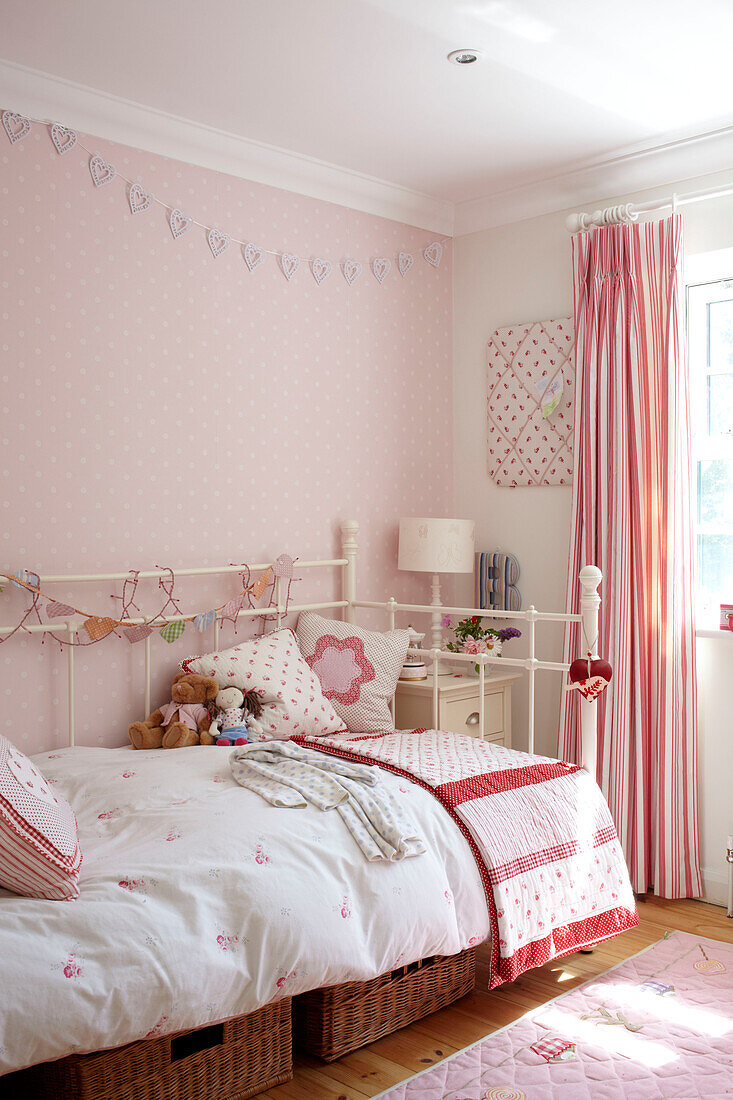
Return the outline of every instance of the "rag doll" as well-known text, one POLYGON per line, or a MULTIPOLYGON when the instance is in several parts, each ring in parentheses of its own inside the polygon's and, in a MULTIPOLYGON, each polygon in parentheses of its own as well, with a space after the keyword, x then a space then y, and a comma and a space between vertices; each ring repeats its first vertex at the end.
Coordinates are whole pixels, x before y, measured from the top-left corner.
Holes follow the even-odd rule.
POLYGON ((262 707, 258 694, 254 690, 244 693, 236 687, 227 687, 218 691, 215 700, 216 715, 212 722, 209 731, 217 745, 237 745, 260 739, 264 729, 258 720, 262 707))

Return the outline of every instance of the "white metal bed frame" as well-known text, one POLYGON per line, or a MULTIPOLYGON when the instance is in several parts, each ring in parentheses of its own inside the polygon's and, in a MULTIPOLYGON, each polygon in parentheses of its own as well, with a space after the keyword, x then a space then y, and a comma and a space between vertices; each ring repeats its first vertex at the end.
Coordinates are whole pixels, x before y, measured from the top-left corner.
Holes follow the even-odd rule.
MULTIPOLYGON (((459 654, 436 648, 424 650, 423 654, 433 667, 433 724, 438 724, 438 674, 441 661, 460 662, 479 666, 479 730, 484 730, 485 682, 486 666, 493 664, 526 669, 528 673, 528 750, 534 752, 535 698, 535 674, 540 669, 565 672, 570 668, 567 663, 537 659, 535 629, 537 622, 580 622, 582 636, 586 641, 585 651, 580 655, 597 657, 598 626, 600 599, 597 590, 603 575, 595 566, 586 566, 579 572, 582 589, 580 614, 538 611, 533 605, 523 611, 490 611, 491 618, 522 619, 528 623, 529 656, 522 658, 459 654)), ((308 610, 342 610, 345 620, 354 624, 358 608, 385 611, 390 629, 394 628, 396 612, 433 615, 436 611, 441 614, 489 617, 486 608, 400 603, 392 597, 385 601, 365 601, 356 599, 357 549, 358 521, 348 520, 341 524, 342 558, 297 562, 297 569, 342 568, 342 600, 283 604, 281 578, 276 577, 273 603, 268 607, 247 608, 239 611, 236 618, 257 618, 267 614, 281 627, 285 615, 308 610)), ((581 716, 582 765, 596 777, 597 705, 580 698, 581 716)), ((128 580, 129 572, 89 574, 44 574, 39 576, 40 585, 128 580)), ((28 633, 66 633, 70 642, 74 641, 82 626, 81 620, 71 618, 23 626, 22 631, 28 633)), ((70 644, 67 648, 68 690, 68 742, 72 747, 75 742, 75 647, 70 644)), ((144 691, 146 716, 151 712, 152 647, 150 634, 144 641, 144 691)), ((175 571, 176 577, 236 574, 242 571, 242 565, 180 569, 175 571)), ((155 626, 202 612, 179 611, 174 614, 155 617, 155 626)), ((154 569, 138 572, 139 579, 163 577, 168 570, 154 569)), ((219 647, 220 624, 217 618, 212 625, 214 649, 219 647)), ((273 562, 249 564, 251 573, 265 571, 273 562)), ((139 617, 125 620, 125 625, 143 624, 149 620, 139 617)), ((16 626, 0 626, 0 635, 12 634, 16 626)), ((12 575, 0 574, 10 582, 12 575)))

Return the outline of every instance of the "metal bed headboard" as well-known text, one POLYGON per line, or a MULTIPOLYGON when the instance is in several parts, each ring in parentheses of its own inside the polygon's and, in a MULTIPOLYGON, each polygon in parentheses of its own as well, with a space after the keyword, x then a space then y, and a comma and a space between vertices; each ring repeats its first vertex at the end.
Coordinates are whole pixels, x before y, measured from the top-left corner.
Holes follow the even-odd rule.
MULTIPOLYGON (((342 558, 297 561, 297 569, 341 568, 342 599, 284 605, 282 599, 281 578, 276 576, 274 603, 266 608, 248 608, 237 611, 237 619, 259 618, 265 613, 274 618, 279 629, 286 614, 310 610, 341 610, 346 621, 355 624, 357 608, 385 611, 390 630, 394 628, 396 613, 468 615, 527 621, 529 654, 526 658, 496 657, 462 654, 434 648, 423 651, 423 655, 433 666, 433 724, 438 724, 438 676, 441 661, 460 662, 479 665, 479 728, 484 731, 485 667, 492 664, 526 669, 528 673, 529 713, 529 752, 534 752, 535 694, 535 673, 541 669, 565 672, 570 668, 566 663, 537 659, 535 629, 537 622, 580 622, 584 638, 593 640, 590 646, 593 658, 597 656, 598 623, 600 600, 597 590, 603 575, 595 566, 586 566, 579 572, 582 589, 580 614, 538 611, 533 605, 523 611, 492 611, 487 615, 487 609, 441 605, 401 603, 392 597, 385 601, 365 601, 356 599, 357 539, 359 524, 354 519, 341 523, 342 558)), ((595 778, 596 770, 597 712, 595 704, 580 698, 581 711, 582 764, 595 778)), ((129 571, 91 574, 39 574, 40 585, 87 583, 128 579, 129 571)), ((67 648, 68 696, 68 742, 72 747, 75 742, 75 679, 74 646, 70 644, 67 648)), ((78 619, 70 618, 21 627, 24 633, 66 632, 72 642, 83 625, 78 619)), ((213 576, 241 573, 242 565, 176 569, 176 577, 213 576)), ((152 662, 151 635, 144 640, 144 678, 145 714, 150 713, 152 662)), ((157 625, 201 613, 197 611, 179 611, 174 614, 155 617, 157 625)), ((161 568, 138 573, 140 579, 163 577, 168 572, 161 568)), ((219 647, 220 622, 216 618, 212 625, 214 649, 219 647)), ((274 562, 262 562, 249 565, 252 573, 266 570, 274 562)), ((125 619, 125 625, 145 624, 146 618, 125 619)), ((9 635, 16 626, 0 626, 0 635, 9 635)), ((0 573, 0 579, 13 580, 12 575, 0 573)))

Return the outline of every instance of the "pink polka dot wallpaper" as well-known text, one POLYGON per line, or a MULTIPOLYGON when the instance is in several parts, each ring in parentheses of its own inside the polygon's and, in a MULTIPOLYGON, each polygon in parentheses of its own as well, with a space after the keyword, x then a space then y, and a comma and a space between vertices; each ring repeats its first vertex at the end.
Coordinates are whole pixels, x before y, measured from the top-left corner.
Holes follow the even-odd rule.
MULTIPOLYGON (((58 156, 46 128, 35 123, 28 137, 11 146, 0 133, 3 492, 1 569, 29 568, 42 573, 89 572, 264 560, 285 552, 304 559, 339 554, 339 520, 352 516, 361 523, 358 592, 365 599, 395 594, 427 600, 427 579, 396 571, 396 527, 400 515, 451 514, 452 493, 451 254, 447 245, 438 270, 423 261, 421 250, 435 238, 425 231, 89 137, 81 139, 123 173, 187 215, 265 248, 283 249, 302 258, 289 283, 272 255, 251 273, 237 244, 215 259, 199 226, 175 240, 160 205, 132 216, 123 180, 96 189, 82 148, 58 156), (350 288, 337 266, 350 257, 363 261, 364 271, 350 288), (392 256, 393 268, 381 287, 368 265, 375 256, 392 256), (332 261, 333 271, 318 286, 306 261, 318 257, 332 261), (416 261, 403 280, 395 262, 399 250, 414 252, 416 261)), ((0 646, 0 729, 26 752, 66 743, 66 658, 53 641, 17 636, 0 646)), ((129 721, 142 716, 143 646, 112 637, 77 652, 77 741, 93 745, 123 744, 129 721)), ((189 627, 181 640, 170 645, 154 635, 154 705, 164 701, 179 657, 213 648, 212 631, 201 637, 189 627)), ((53 595, 104 616, 119 610, 119 583, 53 588, 53 595)), ((179 585, 185 608, 202 609, 229 598, 232 582, 191 580, 179 585)), ((317 581, 305 575, 293 587, 294 600, 338 593, 337 577, 317 581)), ((26 598, 12 587, 0 594, 0 623, 16 621, 26 598)), ((161 605, 153 582, 139 596, 144 612, 161 605)), ((221 644, 235 639, 227 626, 221 644)))

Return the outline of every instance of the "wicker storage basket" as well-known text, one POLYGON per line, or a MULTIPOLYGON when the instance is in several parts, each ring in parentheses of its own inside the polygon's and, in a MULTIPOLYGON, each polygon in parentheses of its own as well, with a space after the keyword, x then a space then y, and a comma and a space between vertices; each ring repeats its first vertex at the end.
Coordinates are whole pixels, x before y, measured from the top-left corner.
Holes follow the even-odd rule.
POLYGON ((308 992, 294 999, 295 1042, 301 1048, 329 1062, 438 1010, 470 992, 474 987, 475 965, 475 949, 471 948, 453 956, 438 956, 422 960, 365 982, 353 982, 308 992))
POLYGON ((71 1056, 0 1078, 0 1094, 4 1100, 236 1100, 242 1100, 292 1078, 291 1000, 286 998, 248 1015, 219 1024, 138 1042, 103 1052, 71 1056))

